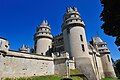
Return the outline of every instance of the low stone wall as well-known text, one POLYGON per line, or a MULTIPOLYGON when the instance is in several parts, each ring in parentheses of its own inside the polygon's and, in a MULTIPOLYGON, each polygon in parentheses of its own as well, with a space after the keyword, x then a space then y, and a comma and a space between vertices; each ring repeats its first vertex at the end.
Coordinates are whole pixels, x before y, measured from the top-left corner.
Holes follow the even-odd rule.
POLYGON ((53 61, 54 59, 50 57, 46 57, 34 55, 29 54, 21 53, 16 52, 8 51, 8 53, 1 53, 0 56, 0 78, 9 77, 18 77, 29 76, 33 76, 48 75, 53 75, 54 73, 54 61, 53 61))
POLYGON ((64 58, 60 58, 58 59, 54 59, 54 70, 55 68, 54 73, 58 75, 58 74, 61 75, 66 75, 67 69, 66 63, 66 59, 64 58))
POLYGON ((5 51, 0 51, 0 79, 7 77, 24 77, 29 76, 27 77, 34 76, 50 75, 58 74, 59 75, 65 75, 66 73, 66 59, 68 58, 63 57, 59 57, 55 58, 42 56, 32 54, 28 54, 19 52, 11 51, 3 52, 5 51))

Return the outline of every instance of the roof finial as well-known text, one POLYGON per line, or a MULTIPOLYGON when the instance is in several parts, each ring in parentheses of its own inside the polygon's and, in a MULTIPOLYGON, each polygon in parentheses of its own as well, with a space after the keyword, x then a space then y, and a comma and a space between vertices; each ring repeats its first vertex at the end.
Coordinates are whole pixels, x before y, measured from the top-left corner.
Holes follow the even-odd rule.
POLYGON ((47 20, 44 21, 47 23, 47 20))
POLYGON ((77 8, 75 7, 73 7, 74 11, 77 11, 77 8))
POLYGON ((46 24, 45 20, 43 20, 42 24, 46 24))
POLYGON ((69 11, 73 11, 73 10, 70 6, 69 11))

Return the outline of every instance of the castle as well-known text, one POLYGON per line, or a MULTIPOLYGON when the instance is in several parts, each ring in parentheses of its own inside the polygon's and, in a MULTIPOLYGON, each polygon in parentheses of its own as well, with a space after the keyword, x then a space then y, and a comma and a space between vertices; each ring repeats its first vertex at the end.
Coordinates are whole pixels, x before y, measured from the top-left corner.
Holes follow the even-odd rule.
POLYGON ((100 80, 101 78, 108 77, 114 77, 116 76, 113 68, 111 59, 110 52, 107 46, 107 43, 105 42, 98 36, 93 37, 91 41, 88 43, 86 38, 85 29, 85 25, 82 19, 81 18, 77 8, 73 7, 69 7, 63 17, 62 32, 58 35, 53 37, 51 33, 51 29, 50 26, 46 20, 41 23, 41 24, 37 26, 36 32, 34 36, 34 47, 35 48, 31 49, 25 45, 22 46, 19 50, 20 51, 10 50, 9 47, 9 42, 7 39, 0 37, 0 77, 1 79, 5 77, 11 77, 30 76, 50 75, 58 74, 61 75, 65 75, 66 73, 66 62, 69 61, 69 68, 72 69, 77 69, 82 73, 86 75, 89 80, 100 80))

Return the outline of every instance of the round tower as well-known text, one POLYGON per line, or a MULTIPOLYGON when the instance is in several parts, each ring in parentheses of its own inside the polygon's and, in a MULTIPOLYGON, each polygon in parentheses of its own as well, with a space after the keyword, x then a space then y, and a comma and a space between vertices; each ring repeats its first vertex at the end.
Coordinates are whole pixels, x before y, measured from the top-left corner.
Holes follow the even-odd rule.
POLYGON ((36 54, 42 55, 46 55, 46 52, 50 49, 52 45, 52 41, 53 37, 51 34, 51 30, 50 26, 47 21, 43 21, 37 28, 36 32, 34 36, 35 44, 35 50, 36 54))
POLYGON ((71 8, 68 8, 64 16, 63 20, 62 29, 64 40, 65 45, 65 49, 68 53, 69 51, 70 57, 80 58, 78 57, 87 57, 88 55, 88 48, 86 39, 85 28, 84 30, 85 25, 80 16, 79 11, 78 13, 77 8, 73 7, 74 8, 69 7, 71 8))
POLYGON ((100 37, 96 36, 98 37, 94 37, 93 40, 93 44, 96 49, 100 54, 102 63, 103 69, 105 76, 106 77, 116 77, 112 63, 111 56, 110 55, 110 51, 107 46, 107 43, 103 41, 100 37))
POLYGON ((19 47, 19 51, 25 53, 30 53, 30 48, 23 44, 21 47, 20 49, 19 47))
POLYGON ((89 80, 96 80, 96 76, 93 69, 92 63, 90 59, 90 56, 89 56, 87 43, 85 31, 85 25, 80 16, 79 11, 78 13, 77 8, 73 7, 74 8, 69 7, 71 8, 68 8, 64 16, 63 25, 62 23, 62 28, 64 43, 65 50, 70 54, 70 56, 71 60, 74 56, 75 62, 75 66, 79 71, 80 69, 80 72, 86 75, 89 80))

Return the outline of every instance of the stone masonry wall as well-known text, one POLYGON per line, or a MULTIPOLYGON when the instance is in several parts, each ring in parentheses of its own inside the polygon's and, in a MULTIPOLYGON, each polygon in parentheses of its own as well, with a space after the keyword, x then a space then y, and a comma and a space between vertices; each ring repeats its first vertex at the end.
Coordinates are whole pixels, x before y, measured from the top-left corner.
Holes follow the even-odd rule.
POLYGON ((2 52, 0 55, 0 78, 9 77, 18 77, 29 76, 33 76, 48 75, 53 75, 54 73, 54 63, 53 58, 39 56, 22 53, 12 52, 8 51, 10 52, 8 53, 4 56, 4 55, 2 52))
POLYGON ((66 72, 67 69, 66 64, 66 59, 65 58, 61 58, 59 59, 55 59, 54 62, 54 67, 55 71, 54 72, 57 76, 58 74, 61 75, 66 75, 67 70, 66 72))

